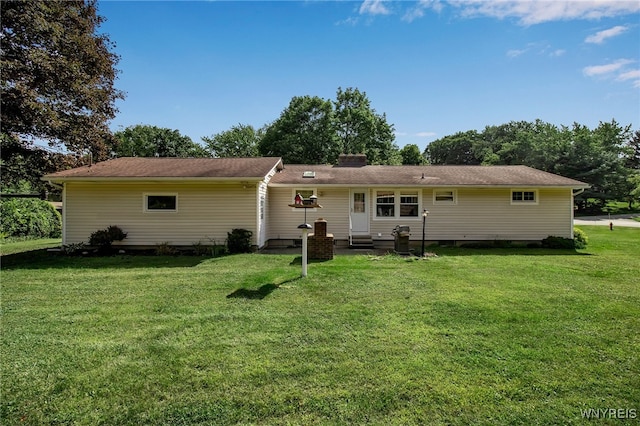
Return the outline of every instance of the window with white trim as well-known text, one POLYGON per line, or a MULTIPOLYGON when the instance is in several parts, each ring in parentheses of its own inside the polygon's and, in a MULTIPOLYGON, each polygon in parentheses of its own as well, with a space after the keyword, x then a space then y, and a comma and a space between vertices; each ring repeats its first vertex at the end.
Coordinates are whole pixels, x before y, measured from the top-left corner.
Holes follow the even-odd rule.
POLYGON ((177 212, 178 208, 178 198, 177 194, 144 194, 144 212, 177 212))
POLYGON ((538 204, 538 197, 537 190, 511 190, 511 204, 538 204))
POLYGON ((407 219, 418 218, 420 213, 420 191, 404 190, 377 190, 375 193, 375 218, 386 219, 384 218, 407 219))
POLYGON ((414 192, 400 192, 400 217, 418 217, 419 207, 419 202, 418 191, 414 192))
POLYGON ((433 205, 440 204, 457 204, 457 190, 452 190, 446 189, 448 190, 433 190, 433 205))
POLYGON ((395 191, 376 191, 376 217, 395 217, 395 191))

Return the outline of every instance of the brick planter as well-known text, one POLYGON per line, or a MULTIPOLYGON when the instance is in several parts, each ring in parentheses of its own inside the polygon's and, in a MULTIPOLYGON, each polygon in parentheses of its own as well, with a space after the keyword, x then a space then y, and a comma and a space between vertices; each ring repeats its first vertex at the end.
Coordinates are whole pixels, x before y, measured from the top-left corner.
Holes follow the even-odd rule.
POLYGON ((314 222, 314 232, 309 234, 308 239, 308 258, 315 260, 329 260, 333 259, 334 251, 334 239, 333 234, 327 234, 327 224, 326 220, 320 218, 314 222))

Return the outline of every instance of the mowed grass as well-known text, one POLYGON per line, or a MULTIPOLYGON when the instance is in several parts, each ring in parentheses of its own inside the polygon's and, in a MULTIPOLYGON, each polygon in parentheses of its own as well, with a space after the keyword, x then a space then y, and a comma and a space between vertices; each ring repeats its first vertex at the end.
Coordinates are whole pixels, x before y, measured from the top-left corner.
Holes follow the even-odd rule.
POLYGON ((8 241, 6 240, 0 241, 0 255, 9 255, 29 251, 40 250, 50 248, 59 248, 62 241, 60 238, 49 238, 45 239, 31 239, 19 241, 8 241))
MULTIPOLYGON (((587 409, 640 409, 640 229, 584 227, 590 239, 590 248, 578 252, 536 249, 433 249, 440 257, 420 261, 393 256, 340 256, 331 261, 309 264, 309 277, 299 280, 300 265, 295 256, 251 254, 219 258, 119 256, 100 258, 75 258, 29 253, 2 257, 1 424, 304 424, 593 424, 581 416, 587 409)), ((598 424, 636 422, 638 418, 623 420, 597 420, 598 424)))

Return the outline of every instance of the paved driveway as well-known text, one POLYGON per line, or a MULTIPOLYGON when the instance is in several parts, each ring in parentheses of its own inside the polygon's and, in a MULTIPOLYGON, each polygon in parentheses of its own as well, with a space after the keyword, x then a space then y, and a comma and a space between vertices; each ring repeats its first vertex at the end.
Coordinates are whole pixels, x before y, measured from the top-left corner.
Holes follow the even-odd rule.
POLYGON ((579 217, 574 219, 574 225, 598 225, 609 226, 610 223, 613 223, 614 229, 619 226, 622 227, 635 227, 640 228, 640 222, 633 220, 634 217, 640 217, 640 214, 630 214, 626 215, 612 215, 610 218, 608 215, 596 216, 579 217))

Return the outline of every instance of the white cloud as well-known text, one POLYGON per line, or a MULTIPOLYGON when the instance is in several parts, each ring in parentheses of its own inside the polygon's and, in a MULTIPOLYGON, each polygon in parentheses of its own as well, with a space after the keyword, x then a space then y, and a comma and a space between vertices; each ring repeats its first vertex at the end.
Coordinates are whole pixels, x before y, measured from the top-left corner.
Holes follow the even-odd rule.
POLYGON ((513 49, 508 51, 507 52, 507 56, 511 58, 515 58, 520 56, 527 52, 529 50, 527 49, 513 49))
POLYGON ((558 57, 563 56, 566 52, 566 50, 562 49, 557 49, 550 53, 551 58, 552 57, 558 57))
POLYGON ((640 89, 640 69, 635 69, 637 70, 633 70, 621 73, 616 79, 618 81, 631 81, 632 86, 635 88, 640 89))
POLYGON ((624 81, 638 79, 640 80, 640 69, 636 69, 636 70, 627 71, 620 74, 617 78, 617 80, 622 81, 624 81))
POLYGON ((606 39, 617 36, 627 31, 629 27, 623 26, 616 26, 609 29, 601 31, 587 37, 585 40, 586 43, 602 44, 606 39))
POLYGON ((387 15, 391 13, 389 9, 384 5, 384 0, 364 0, 360 7, 359 12, 360 14, 379 15, 387 15))
POLYGON ((602 65, 588 66, 583 69, 583 73, 587 76, 600 76, 610 74, 618 71, 625 66, 633 62, 633 61, 626 59, 620 59, 611 63, 602 65))
POLYGON ((433 132, 419 132, 414 136, 421 137, 425 137, 425 138, 429 137, 433 137, 437 135, 437 133, 433 132))
POLYGON ((637 62, 626 59, 620 59, 608 64, 585 67, 582 72, 587 76, 592 77, 599 77, 607 79, 614 79, 615 81, 624 82, 630 81, 634 88, 640 88, 640 69, 625 69, 625 66, 637 62))
POLYGON ((419 18, 423 17, 427 9, 431 9, 438 13, 442 12, 443 6, 440 0, 421 0, 416 3, 414 7, 408 9, 402 18, 403 21, 411 22, 419 18))
POLYGON ((354 26, 358 24, 359 20, 357 17, 350 17, 348 18, 337 22, 334 24, 338 26, 342 25, 345 25, 354 26))
POLYGON ((502 1, 472 0, 459 0, 450 2, 451 5, 460 8, 463 16, 473 17, 478 16, 487 16, 501 19, 510 18, 518 18, 521 25, 533 25, 553 21, 583 19, 598 19, 636 13, 640 11, 640 2, 632 1, 584 0, 586 1, 566 0, 549 1, 539 0, 508 0, 502 1))

